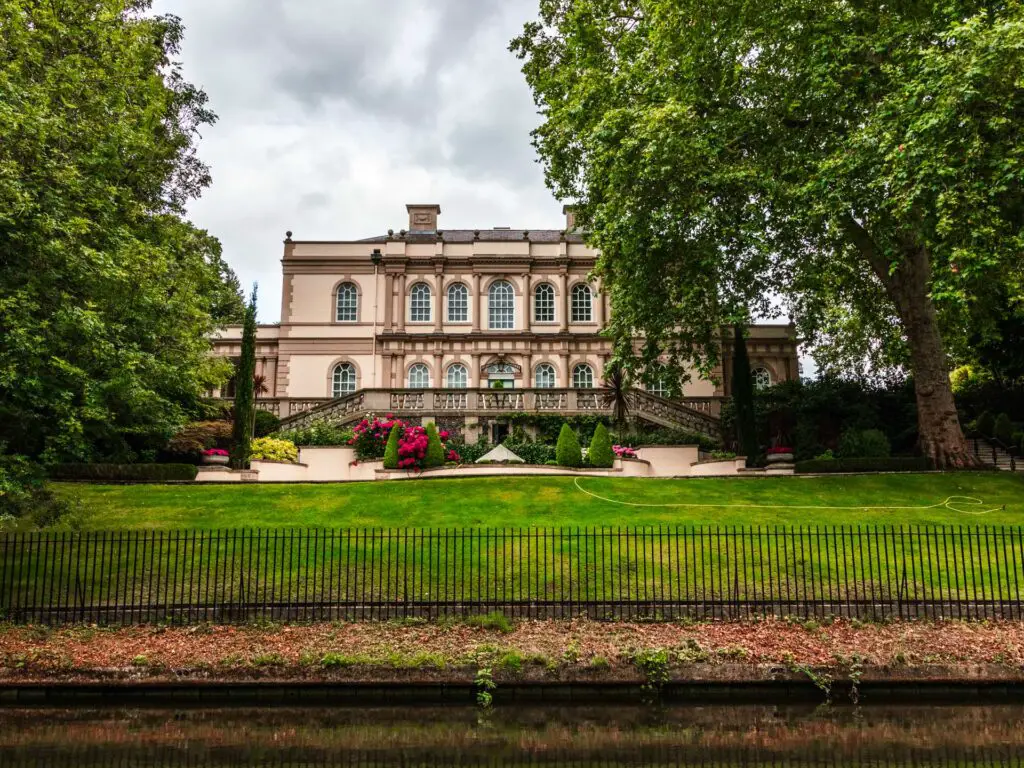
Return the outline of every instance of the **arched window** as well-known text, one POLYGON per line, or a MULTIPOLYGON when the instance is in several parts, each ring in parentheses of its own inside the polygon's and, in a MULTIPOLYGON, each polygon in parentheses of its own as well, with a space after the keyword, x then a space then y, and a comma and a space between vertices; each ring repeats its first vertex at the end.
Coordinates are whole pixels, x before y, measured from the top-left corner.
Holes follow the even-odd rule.
POLYGON ((447 370, 446 385, 448 388, 459 389, 465 389, 468 385, 468 372, 464 365, 456 363, 449 366, 447 370))
POLYGON ((463 283, 455 283, 450 286, 447 291, 447 321, 452 323, 468 321, 468 289, 463 283))
POLYGON ((772 378, 769 370, 763 367, 753 369, 751 375, 755 388, 759 390, 769 388, 772 384, 772 378))
POLYGON ((590 287, 582 282, 573 286, 571 296, 571 318, 573 323, 588 322, 592 322, 592 293, 590 287))
POLYGON ((417 283, 412 286, 410 294, 410 322, 428 322, 432 320, 432 309, 431 305, 432 293, 430 287, 424 283, 417 283))
POLYGON ((547 283, 542 283, 536 286, 534 293, 534 322, 555 322, 555 292, 553 286, 547 283))
POLYGON ((574 388, 593 388, 594 384, 594 378, 593 369, 588 364, 578 364, 573 369, 572 379, 574 388))
POLYGON ((408 387, 412 389, 429 388, 430 384, 430 379, 429 370, 425 364, 417 363, 410 367, 408 378, 408 387))
POLYGON ((556 373, 554 367, 546 362, 537 366, 535 372, 535 384, 536 388, 554 388, 556 385, 556 373))
POLYGON ((489 329, 514 329, 514 290, 510 283, 501 279, 490 286, 488 294, 489 329))
POLYGON ((351 283, 343 283, 338 286, 336 297, 336 321, 341 322, 354 322, 358 320, 358 293, 355 285, 351 283))
POLYGON ((354 366, 350 363, 340 363, 333 368, 332 379, 332 396, 336 398, 356 391, 356 371, 354 366))

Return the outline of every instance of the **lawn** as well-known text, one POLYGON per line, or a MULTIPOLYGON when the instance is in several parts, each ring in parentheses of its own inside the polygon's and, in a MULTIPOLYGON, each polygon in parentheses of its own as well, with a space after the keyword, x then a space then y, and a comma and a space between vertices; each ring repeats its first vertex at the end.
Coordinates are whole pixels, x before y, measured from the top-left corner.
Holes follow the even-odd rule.
POLYGON ((237 609, 244 615, 315 618, 390 616, 515 604, 520 611, 540 602, 565 608, 565 616, 589 602, 603 616, 644 616, 656 601, 691 604, 699 617, 707 615, 707 601, 761 605, 781 614, 814 602, 822 612, 840 610, 874 616, 876 602, 930 604, 929 614, 1020 617, 1019 585, 1024 579, 1024 480, 1004 473, 935 474, 665 480, 580 478, 485 478, 332 485, 118 486, 59 485, 59 493, 77 501, 76 521, 85 533, 0 537, 0 611, 27 621, 54 616, 84 621, 221 619, 237 609), (942 505, 951 496, 972 496, 983 503, 958 509, 942 505), (712 535, 715 527, 749 526, 743 534, 712 535), (804 527, 805 533, 766 532, 778 526, 804 527), (918 526, 954 526, 942 532, 918 526), (626 506, 617 503, 692 506, 626 506))
POLYGON ((520 477, 314 485, 112 486, 57 484, 58 493, 77 502, 77 521, 84 530, 318 527, 526 527, 530 526, 703 525, 1024 525, 1024 478, 1003 473, 951 473, 818 477, 710 478, 681 480, 580 478, 579 486, 604 498, 640 504, 693 504, 697 507, 641 507, 608 502, 583 493, 569 477, 520 477), (981 498, 981 507, 964 506, 965 511, 996 510, 979 515, 938 506, 949 496, 981 498), (767 507, 715 507, 747 504, 767 507), (799 509, 807 506, 832 507, 828 509, 799 509))

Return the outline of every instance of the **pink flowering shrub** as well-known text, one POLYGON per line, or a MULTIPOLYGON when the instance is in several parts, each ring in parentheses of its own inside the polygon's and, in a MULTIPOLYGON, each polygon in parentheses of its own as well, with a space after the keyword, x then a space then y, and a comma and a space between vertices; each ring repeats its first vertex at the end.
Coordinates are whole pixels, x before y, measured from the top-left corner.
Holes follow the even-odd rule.
POLYGON ((206 456, 228 456, 229 454, 227 450, 215 448, 205 450, 201 453, 206 456))
MULTIPOLYGON (((428 440, 425 428, 408 424, 388 413, 384 419, 376 418, 364 418, 353 429, 354 436, 349 442, 355 449, 358 462, 383 458, 391 429, 400 429, 398 444, 398 469, 422 469, 427 448, 428 440)), ((445 448, 446 461, 459 462, 460 458, 458 452, 445 448)), ((438 433, 443 445, 450 438, 450 432, 442 430, 438 433)))
POLYGON ((375 417, 371 421, 364 417, 353 429, 353 436, 348 442, 355 450, 357 459, 363 461, 383 458, 389 433, 394 425, 402 429, 406 426, 404 422, 394 418, 393 414, 388 414, 383 420, 375 417))
POLYGON ((636 458, 637 454, 633 448, 616 444, 612 446, 612 450, 618 458, 636 458))

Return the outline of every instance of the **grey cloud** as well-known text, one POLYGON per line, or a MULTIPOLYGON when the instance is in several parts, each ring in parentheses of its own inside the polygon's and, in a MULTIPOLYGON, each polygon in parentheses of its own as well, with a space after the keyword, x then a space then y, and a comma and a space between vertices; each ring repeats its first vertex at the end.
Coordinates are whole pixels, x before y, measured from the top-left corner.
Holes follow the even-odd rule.
POLYGON ((537 11, 537 0, 155 0, 155 11, 179 14, 187 27, 181 58, 186 78, 206 89, 220 122, 205 131, 198 150, 213 170, 214 186, 189 209, 193 219, 222 240, 226 257, 246 285, 258 279, 264 299, 261 320, 276 320, 279 304, 281 240, 286 229, 309 239, 362 238, 405 226, 404 203, 414 200, 437 201, 443 206, 442 226, 450 228, 503 224, 533 228, 561 226, 560 207, 546 189, 528 136, 538 119, 518 62, 507 49, 508 42, 537 11))

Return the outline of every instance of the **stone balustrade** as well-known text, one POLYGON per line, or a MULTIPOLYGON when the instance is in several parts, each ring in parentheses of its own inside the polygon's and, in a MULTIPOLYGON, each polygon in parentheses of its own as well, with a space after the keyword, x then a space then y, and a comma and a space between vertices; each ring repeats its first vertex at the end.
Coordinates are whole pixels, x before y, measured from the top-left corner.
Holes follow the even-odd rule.
MULTIPOLYGON (((483 389, 365 389, 336 398, 261 398, 256 401, 258 409, 269 411, 282 418, 282 427, 296 429, 323 420, 339 424, 350 423, 368 413, 379 414, 391 413, 402 417, 447 415, 470 416, 493 416, 516 413, 571 415, 611 415, 613 411, 612 395, 608 389, 483 389)), ((668 400, 640 390, 632 390, 627 393, 629 415, 664 426, 684 429, 717 437, 720 431, 719 418, 721 398, 691 398, 680 401, 668 400)), ((231 399, 220 399, 230 405, 231 399)))

